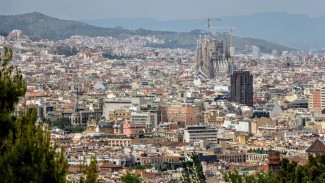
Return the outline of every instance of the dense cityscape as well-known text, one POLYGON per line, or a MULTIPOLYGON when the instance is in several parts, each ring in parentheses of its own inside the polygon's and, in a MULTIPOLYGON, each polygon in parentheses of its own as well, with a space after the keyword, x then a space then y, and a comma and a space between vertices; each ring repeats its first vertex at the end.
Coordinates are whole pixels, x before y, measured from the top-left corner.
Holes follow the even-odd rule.
POLYGON ((226 171, 237 170, 239 174, 250 174, 271 169, 276 173, 279 167, 280 156, 303 165, 308 161, 308 154, 324 153, 324 144, 317 139, 324 139, 325 107, 324 97, 325 55, 311 51, 284 51, 280 53, 275 50, 271 53, 261 53, 258 47, 253 47, 251 53, 234 52, 230 44, 220 38, 205 37, 205 43, 198 42, 198 50, 151 48, 148 44, 161 44, 165 41, 149 36, 130 36, 125 38, 74 36, 62 41, 39 40, 35 41, 19 30, 14 30, 5 37, 0 37, 0 44, 13 49, 12 63, 20 69, 27 86, 27 92, 19 101, 15 111, 37 108, 37 118, 36 125, 41 125, 51 131, 51 143, 56 143, 65 150, 64 154, 68 162, 67 181, 78 182, 83 174, 80 166, 89 164, 92 157, 96 157, 99 182, 120 182, 123 175, 129 170, 145 182, 179 182, 182 176, 182 163, 190 153, 196 152, 200 159, 207 182, 222 182, 226 171), (202 47, 208 47, 211 53, 202 53, 202 47), (279 161, 272 165, 270 159, 278 157, 279 161), (205 45, 209 40, 211 44, 205 45))
POLYGON ((30 1, 13 0, 1 3, 0 12, 0 183, 184 183, 325 183, 325 38, 322 34, 325 30, 325 1, 272 0, 220 1, 172 0, 156 1, 144 0, 94 1, 36 0, 30 1))

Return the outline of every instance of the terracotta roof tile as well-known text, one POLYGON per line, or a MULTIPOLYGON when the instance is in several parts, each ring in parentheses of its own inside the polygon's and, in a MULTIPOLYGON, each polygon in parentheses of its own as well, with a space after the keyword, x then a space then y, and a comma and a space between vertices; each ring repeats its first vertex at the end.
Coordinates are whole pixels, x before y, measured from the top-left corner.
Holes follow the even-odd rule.
POLYGON ((306 152, 311 153, 325 153, 325 144, 321 141, 318 139, 312 143, 306 150, 306 152))

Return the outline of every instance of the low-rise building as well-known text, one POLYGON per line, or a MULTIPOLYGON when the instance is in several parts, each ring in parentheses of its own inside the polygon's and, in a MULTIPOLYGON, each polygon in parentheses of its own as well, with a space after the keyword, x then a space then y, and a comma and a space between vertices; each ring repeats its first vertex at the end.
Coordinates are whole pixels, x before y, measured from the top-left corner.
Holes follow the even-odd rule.
POLYGON ((184 130, 184 142, 188 142, 192 143, 197 142, 201 140, 206 140, 207 143, 212 143, 217 144, 218 141, 217 136, 217 129, 213 127, 205 126, 205 125, 203 126, 187 126, 184 130))

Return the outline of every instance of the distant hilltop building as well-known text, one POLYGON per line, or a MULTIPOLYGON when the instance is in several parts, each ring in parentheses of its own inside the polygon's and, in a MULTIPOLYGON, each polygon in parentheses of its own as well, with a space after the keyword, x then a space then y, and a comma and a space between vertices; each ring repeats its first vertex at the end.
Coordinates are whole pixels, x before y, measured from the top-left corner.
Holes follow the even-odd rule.
POLYGON ((205 79, 213 79, 227 76, 231 75, 234 69, 233 66, 233 48, 227 40, 226 36, 219 33, 218 38, 214 39, 209 36, 206 36, 202 39, 201 36, 197 42, 196 64, 196 68, 200 77, 202 77, 205 79))
POLYGON ((252 46, 252 58, 255 59, 259 59, 261 55, 260 50, 261 49, 257 46, 252 46))

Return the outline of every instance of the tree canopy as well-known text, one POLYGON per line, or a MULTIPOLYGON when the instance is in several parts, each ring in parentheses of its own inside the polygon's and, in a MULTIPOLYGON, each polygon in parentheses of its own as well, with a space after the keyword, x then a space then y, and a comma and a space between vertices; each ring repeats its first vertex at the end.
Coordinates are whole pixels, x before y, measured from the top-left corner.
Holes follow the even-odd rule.
POLYGON ((185 183, 204 183, 206 182, 206 178, 204 174, 202 165, 199 159, 199 157, 197 153, 193 152, 188 156, 189 159, 183 162, 182 163, 182 169, 183 167, 182 176, 182 182, 185 183))
POLYGON ((89 166, 87 167, 86 176, 86 183, 95 183, 97 182, 98 172, 96 162, 96 157, 91 157, 91 160, 89 166))
POLYGON ((290 162, 286 157, 280 161, 280 166, 278 174, 273 173, 272 171, 255 173, 255 175, 239 175, 238 171, 232 172, 226 172, 224 175, 224 180, 227 182, 237 183, 241 182, 260 183, 298 183, 309 182, 320 183, 325 182, 325 155, 320 154, 315 157, 311 155, 308 156, 308 161, 306 165, 301 165, 295 162, 290 162))
POLYGON ((14 125, 13 121, 15 121, 16 117, 12 115, 14 111, 15 104, 17 104, 20 96, 24 95, 26 91, 26 84, 22 79, 22 75, 19 70, 13 67, 10 63, 13 54, 11 49, 5 47, 4 53, 0 53, 0 149, 0 156, 7 147, 3 145, 4 141, 12 130, 14 129, 14 125))
POLYGON ((23 110, 19 112, 15 112, 15 108, 20 99, 26 92, 26 84, 23 79, 21 72, 10 63, 12 58, 12 50, 6 47, 3 54, 0 53, 0 138, 0 176, 1 182, 51 182, 55 183, 66 182, 67 163, 62 150, 56 151, 60 149, 55 145, 51 145, 50 140, 50 135, 48 131, 43 131, 42 127, 35 125, 37 118, 35 109, 23 110))
POLYGON ((121 177, 121 180, 125 183, 141 183, 141 181, 138 176, 135 175, 130 173, 131 172, 127 172, 124 176, 121 177))
POLYGON ((70 119, 68 118, 63 117, 58 119, 52 123, 52 126, 55 126, 61 129, 65 129, 66 127, 70 127, 71 125, 70 119))

